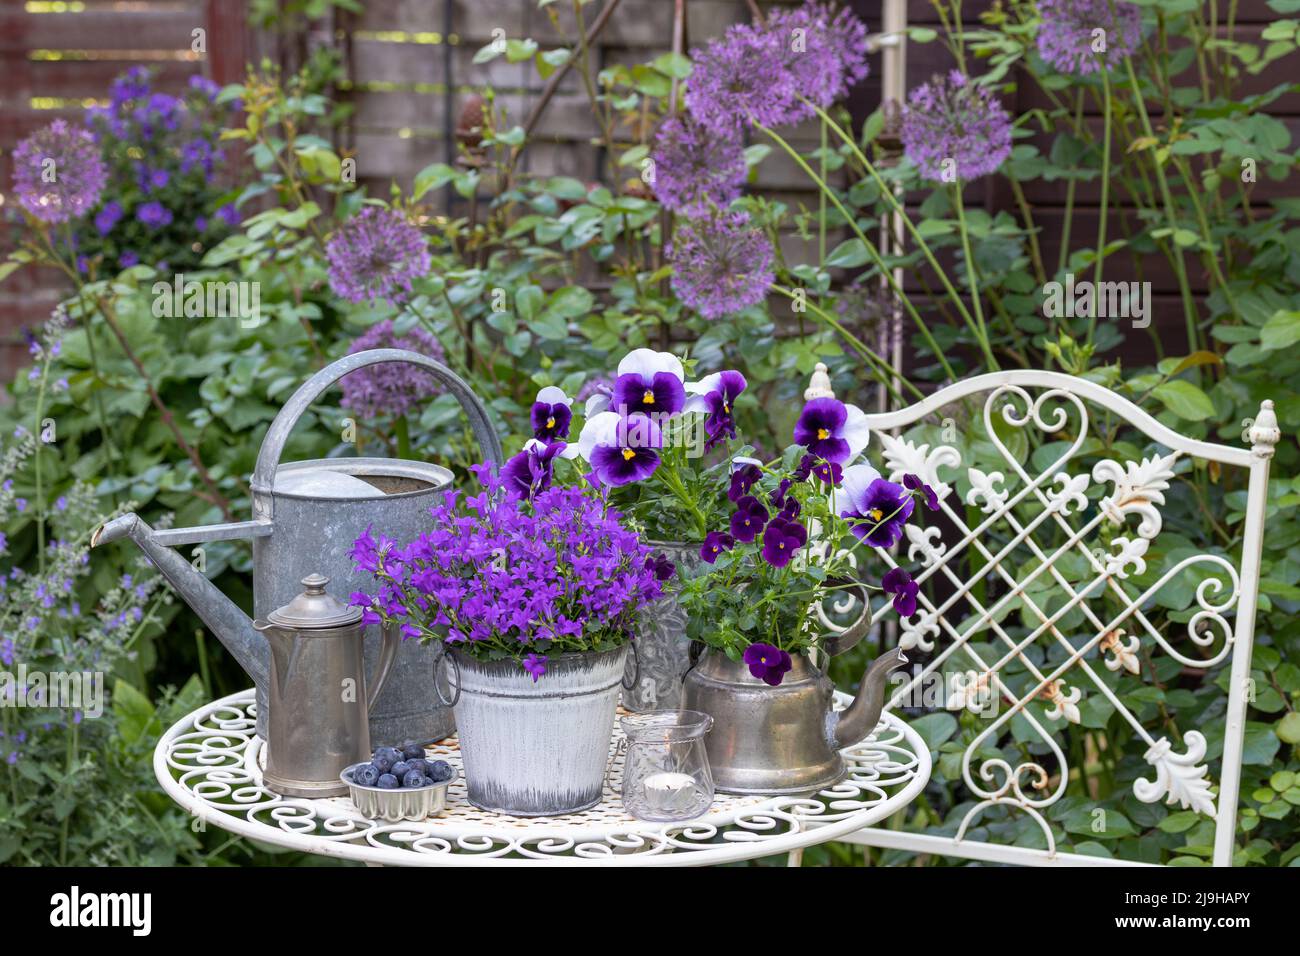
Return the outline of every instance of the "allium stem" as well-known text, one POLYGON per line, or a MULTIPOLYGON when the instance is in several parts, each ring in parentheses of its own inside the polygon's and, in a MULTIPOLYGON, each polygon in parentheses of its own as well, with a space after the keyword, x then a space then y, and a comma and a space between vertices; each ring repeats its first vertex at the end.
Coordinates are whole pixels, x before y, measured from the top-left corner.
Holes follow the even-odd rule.
POLYGON ((801 155, 785 140, 771 129, 755 123, 756 127, 778 143, 826 195, 864 246, 867 252, 894 294, 914 321, 932 352, 952 381, 956 381, 958 377, 948 361, 944 352, 937 344, 924 321, 896 281, 891 270, 885 264, 874 244, 866 236, 852 215, 825 182, 816 173, 801 155))
POLYGON ((1000 366, 991 350, 981 302, 977 272, 969 239, 969 229, 965 218, 961 182, 953 183, 954 201, 963 249, 968 283, 977 326, 977 333, 980 347, 991 370, 999 370, 1000 366))
MULTIPOLYGON (((1105 253, 1110 171, 1112 129, 1112 94, 1109 78, 1109 69, 1104 60, 1098 63, 1104 91, 1103 148, 1101 179, 1101 193, 1095 266, 1094 289, 1101 290, 1105 253)), ((1085 345, 1091 345, 1094 339, 1099 305, 1095 301, 1089 317, 1085 345)))

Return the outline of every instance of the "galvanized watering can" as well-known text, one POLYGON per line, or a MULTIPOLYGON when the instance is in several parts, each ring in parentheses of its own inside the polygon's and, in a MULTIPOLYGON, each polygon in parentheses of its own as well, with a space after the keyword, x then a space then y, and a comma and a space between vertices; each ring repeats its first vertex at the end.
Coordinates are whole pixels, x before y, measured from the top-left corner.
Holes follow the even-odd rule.
MULTIPOLYGON (((380 458, 338 458, 280 464, 281 453, 297 420, 326 390, 349 372, 383 362, 407 362, 425 368, 460 401, 485 460, 500 463, 503 452, 482 404, 464 381, 443 365, 419 353, 394 349, 379 349, 349 354, 314 374, 293 395, 272 422, 261 445, 251 483, 253 520, 184 529, 154 530, 135 514, 124 515, 95 530, 91 547, 126 537, 134 541, 253 679, 256 686, 259 736, 268 738, 269 648, 248 617, 173 547, 211 541, 252 538, 254 565, 254 615, 260 619, 296 598, 303 578, 314 572, 327 576, 341 594, 374 588, 370 574, 355 571, 349 554, 353 541, 370 527, 397 541, 408 541, 427 528, 429 506, 454 477, 447 469, 428 463, 380 458)), ((433 667, 442 649, 405 640, 398 649, 392 671, 371 711, 369 731, 376 745, 442 738, 455 726, 449 709, 438 704, 433 685, 433 667)), ((366 667, 373 673, 380 652, 378 639, 366 641, 366 667)))

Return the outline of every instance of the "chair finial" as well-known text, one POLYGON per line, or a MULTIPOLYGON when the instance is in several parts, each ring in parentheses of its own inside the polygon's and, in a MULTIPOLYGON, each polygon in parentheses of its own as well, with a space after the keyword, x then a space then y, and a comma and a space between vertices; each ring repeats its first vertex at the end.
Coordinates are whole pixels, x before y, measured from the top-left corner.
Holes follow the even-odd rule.
POLYGON ((1247 438, 1251 443, 1253 456, 1267 458, 1274 454, 1274 447, 1281 437, 1281 432, 1272 400, 1263 400, 1258 413, 1246 433, 1247 438))
POLYGON ((832 388, 826 364, 818 362, 811 376, 809 386, 804 393, 804 398, 809 401, 818 398, 834 398, 835 394, 832 388))

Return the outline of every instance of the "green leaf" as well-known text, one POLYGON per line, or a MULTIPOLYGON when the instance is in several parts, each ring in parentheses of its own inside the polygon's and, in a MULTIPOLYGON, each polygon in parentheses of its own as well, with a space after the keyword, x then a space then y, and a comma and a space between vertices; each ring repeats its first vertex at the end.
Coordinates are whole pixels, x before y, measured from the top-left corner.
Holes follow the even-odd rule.
POLYGON ((1279 310, 1272 315, 1262 328, 1260 335, 1261 347, 1266 350, 1278 350, 1290 347, 1300 341, 1300 311, 1279 310))
POLYGON ((1215 409, 1211 399, 1199 388, 1186 380, 1176 379, 1164 383, 1153 389, 1152 394, 1173 413, 1188 421, 1201 421, 1214 415, 1215 409))
POLYGON ((1162 831, 1169 833, 1183 833, 1199 822, 1201 818, 1199 814, 1193 811, 1183 811, 1181 812, 1173 813, 1161 820, 1157 827, 1162 831))
POLYGON ((944 712, 938 712, 926 715, 910 722, 913 729, 919 733, 931 750, 936 750, 957 732, 958 725, 954 715, 944 712))
POLYGON ((449 164, 438 162, 424 167, 416 176, 413 184, 412 199, 417 201, 430 191, 439 188, 452 180, 456 175, 456 171, 449 164))
POLYGON ((845 268, 857 268, 872 260, 866 246, 861 239, 855 237, 840 243, 827 257, 824 263, 826 267, 845 268))
MULTIPOLYGON (((1243 765, 1266 765, 1271 764, 1281 744, 1279 733, 1275 733, 1274 727, 1266 723, 1248 721, 1245 728, 1243 750, 1243 765)), ((1300 714, 1291 714, 1287 716, 1300 716, 1300 714)), ((1279 722, 1279 728, 1285 719, 1279 722)))
POLYGON ((1277 722, 1275 729, 1277 737, 1286 743, 1294 745, 1300 742, 1300 712, 1292 711, 1277 722))
POLYGON ((652 66, 660 72, 670 77, 678 79, 684 79, 690 76, 693 68, 691 61, 685 55, 670 52, 662 55, 652 61, 652 66))
POLYGON ((544 291, 537 285, 527 285, 517 290, 515 297, 515 306, 519 318, 527 322, 533 320, 540 312, 544 303, 544 291))

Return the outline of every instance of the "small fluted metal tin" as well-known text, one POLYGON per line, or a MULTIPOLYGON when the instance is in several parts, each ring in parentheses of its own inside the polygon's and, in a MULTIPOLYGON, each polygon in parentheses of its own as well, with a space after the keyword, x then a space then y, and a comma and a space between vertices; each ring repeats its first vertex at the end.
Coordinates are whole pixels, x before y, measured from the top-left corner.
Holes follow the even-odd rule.
POLYGON ((393 823, 404 821, 419 821, 445 810, 449 785, 456 779, 454 767, 451 779, 420 788, 387 789, 358 784, 352 778, 353 772, 369 761, 348 766, 340 775, 340 779, 348 786, 350 798, 358 810, 368 818, 393 823))

